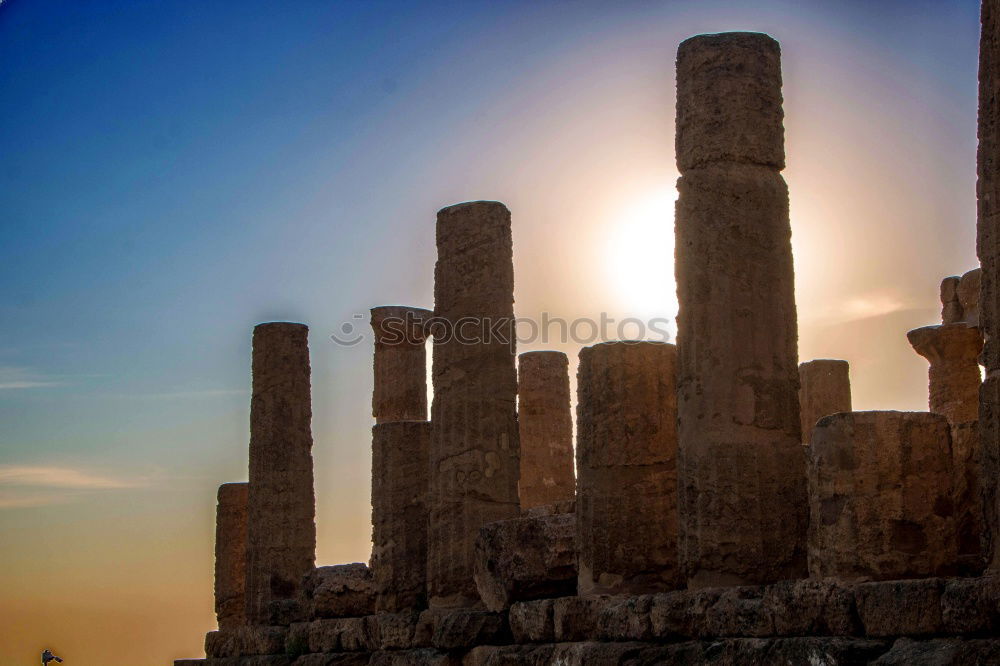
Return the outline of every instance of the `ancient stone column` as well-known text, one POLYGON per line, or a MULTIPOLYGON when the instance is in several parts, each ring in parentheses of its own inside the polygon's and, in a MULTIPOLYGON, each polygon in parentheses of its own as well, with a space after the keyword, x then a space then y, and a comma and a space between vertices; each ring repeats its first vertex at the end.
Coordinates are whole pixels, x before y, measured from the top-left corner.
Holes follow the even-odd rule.
POLYGON ((520 436, 520 471, 519 494, 522 511, 535 507, 574 500, 575 484, 573 465, 573 440, 568 369, 568 359, 564 353, 553 351, 526 352, 519 356, 518 387, 518 421, 520 436))
POLYGON ((248 483, 227 483, 219 486, 216 521, 215 564, 215 608, 219 629, 228 629, 246 624, 245 605, 245 580, 246 564, 248 483))
POLYGON ((929 411, 944 415, 951 424, 951 456, 954 475, 954 510, 956 515, 961 573, 978 573, 982 568, 981 536, 983 508, 982 504, 981 449, 977 424, 981 378, 978 360, 983 344, 980 329, 961 323, 924 327, 910 331, 907 336, 916 351, 930 362, 929 375, 929 411))
POLYGON ((371 563, 376 595, 376 609, 380 612, 395 612, 426 607, 428 454, 431 424, 420 420, 379 424, 373 427, 372 497, 373 546, 371 563))
POLYGON ((680 174, 676 212, 676 271, 678 295, 678 414, 681 554, 690 586, 757 584, 804 576, 807 505, 798 395, 797 330, 787 188, 780 172, 784 166, 780 49, 777 41, 757 32, 693 36, 678 47, 676 151, 680 174))
POLYGON ((373 415, 378 423, 401 421, 427 421, 426 360, 424 322, 432 313, 426 309, 403 306, 383 306, 371 309, 371 325, 373 329, 375 342, 374 364, 374 386, 372 403, 373 415))
POLYGON ((294 598, 303 575, 314 567, 316 542, 312 455, 310 373, 307 326, 295 323, 275 322, 256 325, 253 336, 251 424, 250 429, 246 591, 248 621, 252 624, 266 624, 271 602, 294 598))
POLYGON ((677 554, 676 417, 676 346, 655 342, 609 342, 581 349, 578 371, 577 442, 577 541, 579 548, 578 591, 579 595, 637 593, 674 589, 682 584, 677 554))
POLYGON ((952 504, 952 463, 949 452, 950 446, 949 424, 943 415, 915 412, 856 412, 835 414, 820 419, 809 447, 809 490, 811 517, 809 539, 809 572, 813 578, 833 577, 849 580, 876 580, 909 578, 953 574, 957 559, 956 527, 952 504))
POLYGON ((435 268, 435 317, 427 332, 434 337, 432 378, 433 386, 428 553, 428 594, 431 607, 455 607, 475 605, 480 602, 473 578, 475 542, 481 525, 518 516, 519 438, 516 414, 516 379, 513 304, 513 266, 510 212, 499 202, 479 201, 454 205, 438 211, 437 226, 438 259, 435 268))
POLYGON ((840 412, 850 412, 852 407, 851 392, 848 362, 844 360, 824 359, 818 359, 799 364, 799 378, 800 382, 799 395, 802 436, 803 442, 808 442, 812 429, 821 417, 840 412))
POLYGON ((946 416, 951 423, 955 424, 978 420, 978 399, 981 377, 978 360, 983 344, 982 336, 978 328, 959 323, 923 327, 909 331, 907 337, 916 352, 929 361, 929 411, 946 416))
POLYGON ((977 230, 977 253, 981 264, 980 325, 986 341, 983 354, 986 377, 981 389, 979 425, 982 450, 982 462, 984 509, 984 552, 989 569, 1000 570, 1000 495, 997 488, 1000 481, 1000 97, 996 92, 1000 86, 1000 0, 982 0, 979 76, 978 169, 977 196, 978 203, 977 230))

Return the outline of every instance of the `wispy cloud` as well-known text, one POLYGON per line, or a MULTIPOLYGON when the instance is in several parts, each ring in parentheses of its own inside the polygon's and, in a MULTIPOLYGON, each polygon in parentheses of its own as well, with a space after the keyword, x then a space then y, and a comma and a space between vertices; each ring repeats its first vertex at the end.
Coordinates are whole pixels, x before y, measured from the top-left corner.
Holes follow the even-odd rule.
POLYGON ((882 289, 859 294, 842 302, 821 304, 813 303, 802 303, 799 308, 799 319, 804 322, 816 324, 832 324, 883 316, 912 308, 916 305, 912 303, 902 294, 890 289, 882 289))
POLYGON ((52 378, 42 376, 28 368, 11 366, 0 366, 0 390, 15 390, 52 387, 65 385, 65 381, 57 381, 52 378))
POLYGON ((48 506, 72 503, 92 494, 148 487, 162 476, 161 471, 155 469, 145 474, 131 475, 111 474, 92 469, 54 465, 14 465, 0 465, 0 510, 48 506))
POLYGON ((143 487, 149 485, 150 477, 128 478, 114 477, 67 467, 43 466, 0 465, 0 486, 25 486, 80 490, 98 490, 119 489, 143 487))

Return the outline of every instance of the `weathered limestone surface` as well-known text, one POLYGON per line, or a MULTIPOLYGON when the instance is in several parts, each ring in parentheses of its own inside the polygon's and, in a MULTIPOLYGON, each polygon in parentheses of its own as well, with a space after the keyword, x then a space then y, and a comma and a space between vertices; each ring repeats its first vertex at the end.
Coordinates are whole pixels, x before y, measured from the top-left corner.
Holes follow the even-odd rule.
POLYGON ((371 564, 376 595, 376 609, 380 612, 394 612, 426 606, 428 456, 431 428, 430 422, 409 421, 379 424, 373 427, 372 498, 373 544, 371 564))
POLYGON ((1000 93, 1000 9, 1000 0, 983 0, 979 74, 978 172, 977 191, 978 208, 977 223, 977 253, 981 263, 980 325, 986 341, 983 353, 986 378, 981 390, 981 408, 979 422, 982 451, 982 464, 984 507, 984 553, 990 569, 1000 570, 1000 514, 998 484, 1000 480, 1000 93))
POLYGON ((227 483, 219 486, 217 500, 215 558, 215 608, 219 629, 227 629, 246 624, 245 599, 248 483, 227 483))
POLYGON ((917 353, 929 361, 929 403, 930 411, 946 416, 954 424, 976 421, 978 417, 978 402, 981 379, 978 358, 983 346, 982 335, 978 328, 959 323, 924 327, 912 330, 906 336, 917 353))
POLYGON ((574 513, 540 517, 526 516, 489 524, 481 528, 476 544, 475 579, 480 596, 489 610, 497 611, 509 608, 512 602, 549 597, 567 596, 575 593, 577 577, 576 521, 574 513))
POLYGON ((205 646, 206 655, 210 658, 217 657, 237 657, 283 653, 288 631, 285 627, 257 626, 242 626, 224 630, 210 632, 206 635, 205 646))
POLYGON ((270 601, 294 598, 303 575, 314 567, 316 542, 312 455, 310 373, 307 326, 301 324, 276 322, 257 325, 253 337, 253 377, 250 432, 246 586, 247 620, 254 625, 267 622, 270 601))
POLYGON ((772 38, 754 32, 696 36, 680 44, 677 60, 677 160, 681 174, 676 212, 676 270, 678 294, 678 476, 680 503, 680 550, 690 586, 701 586, 767 582, 804 576, 807 506, 798 394, 797 330, 787 188, 780 172, 784 165, 780 48, 772 38))
POLYGON ((980 323, 979 312, 979 303, 982 272, 980 267, 967 272, 962 276, 952 276, 944 279, 941 284, 940 290, 942 306, 942 324, 948 324, 963 323, 969 326, 978 327, 980 323))
POLYGON ((676 346, 657 342, 608 342, 581 349, 578 373, 577 463, 578 489, 576 509, 579 552, 578 590, 581 595, 653 591, 676 588, 681 582, 677 556, 676 425, 676 346))
POLYGON ((518 389, 518 421, 520 436, 520 472, 519 491, 521 510, 538 506, 573 500, 575 492, 573 439, 568 368, 568 359, 564 353, 553 351, 526 352, 519 356, 518 389))
POLYGON ((208 660, 179 660, 180 666, 243 666, 359 664, 549 664, 553 663, 606 664, 718 663, 723 664, 994 664, 1000 647, 1000 577, 975 578, 928 579, 848 583, 830 579, 787 581, 772 585, 686 590, 626 597, 565 597, 513 603, 508 614, 464 609, 397 613, 298 622, 290 627, 242 627, 207 635, 208 660))
POLYGON ((849 367, 848 361, 831 359, 817 359, 799 364, 799 378, 800 382, 799 395, 802 436, 804 443, 808 442, 812 429, 820 418, 832 414, 842 412, 850 412, 852 407, 849 367))
POLYGON ((302 593, 310 609, 310 616, 316 618, 334 618, 364 616, 375 612, 375 588, 372 574, 367 565, 360 563, 317 567, 304 577, 302 584, 302 593))
POLYGON ((811 518, 809 540, 809 571, 814 578, 833 577, 849 580, 879 580, 924 577, 954 572, 957 560, 956 523, 953 502, 953 481, 949 425, 945 417, 937 414, 910 412, 855 412, 824 417, 817 425, 809 449, 809 490, 811 518))
POLYGON ((519 437, 516 413, 517 386, 513 310, 513 269, 510 212, 499 202, 478 201, 455 205, 439 210, 437 222, 438 260, 435 267, 435 323, 427 332, 434 336, 432 427, 430 451, 430 516, 428 542, 428 596, 431 607, 457 607, 473 605, 479 601, 473 577, 475 540, 483 524, 518 516, 519 437))
POLYGON ((371 324, 374 333, 375 349, 373 365, 374 377, 374 386, 372 403, 373 415, 378 423, 401 421, 425 421, 427 417, 426 354, 424 322, 433 314, 427 309, 404 306, 384 306, 371 309, 371 324))
POLYGON ((978 328, 961 323, 919 328, 909 332, 907 337, 916 351, 929 361, 929 411, 945 415, 951 424, 954 501, 959 543, 960 570, 966 573, 977 573, 983 569, 981 535, 983 528, 983 508, 981 466, 982 449, 979 444, 978 414, 981 378, 978 358, 983 346, 982 334, 978 328))

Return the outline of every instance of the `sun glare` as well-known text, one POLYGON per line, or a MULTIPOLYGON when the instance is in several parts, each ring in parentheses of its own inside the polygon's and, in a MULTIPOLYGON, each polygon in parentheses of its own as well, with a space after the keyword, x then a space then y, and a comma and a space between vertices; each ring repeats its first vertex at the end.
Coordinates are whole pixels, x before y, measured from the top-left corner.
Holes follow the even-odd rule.
POLYGON ((606 251, 609 282, 614 285, 616 299, 628 316, 643 317, 675 317, 677 310, 677 304, 673 265, 674 251, 674 206, 677 196, 676 190, 669 186, 646 194, 634 200, 609 222, 610 236, 606 251))

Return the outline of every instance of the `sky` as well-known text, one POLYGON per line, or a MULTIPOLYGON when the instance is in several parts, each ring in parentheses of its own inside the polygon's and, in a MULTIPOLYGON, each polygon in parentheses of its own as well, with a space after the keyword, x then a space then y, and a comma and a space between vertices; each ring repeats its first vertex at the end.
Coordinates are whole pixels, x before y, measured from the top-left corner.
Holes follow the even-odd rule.
MULTIPOLYGON (((926 363, 908 347, 906 330, 938 321, 940 279, 975 268, 975 178, 978 3, 974 0, 693 0, 601 2, 231 2, 7 0, 0 6, 0 503, 0 664, 34 663, 45 646, 74 663, 145 665, 201 655, 204 633, 214 627, 212 584, 215 493, 220 482, 246 480, 251 327, 262 320, 294 320, 310 324, 319 565, 367 560, 370 552, 371 338, 347 348, 329 338, 346 324, 366 333, 368 308, 389 303, 432 307, 435 211, 474 198, 504 201, 513 215, 516 314, 525 318, 673 317, 674 65, 677 44, 693 34, 734 30, 766 31, 782 43, 787 161, 800 333, 800 357, 850 360, 855 409, 926 409, 926 363)), ((580 343, 529 341, 520 350, 560 348, 575 362, 580 343)))

